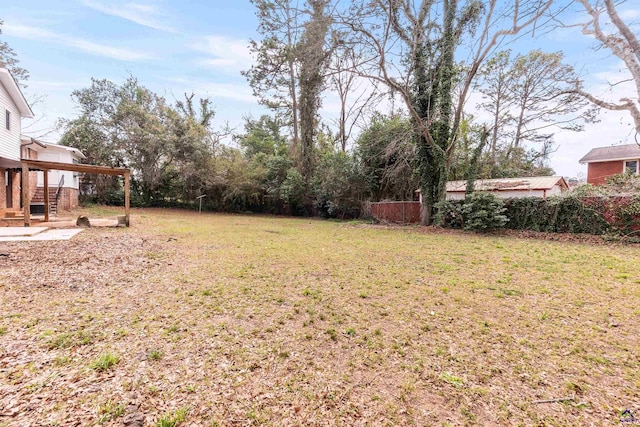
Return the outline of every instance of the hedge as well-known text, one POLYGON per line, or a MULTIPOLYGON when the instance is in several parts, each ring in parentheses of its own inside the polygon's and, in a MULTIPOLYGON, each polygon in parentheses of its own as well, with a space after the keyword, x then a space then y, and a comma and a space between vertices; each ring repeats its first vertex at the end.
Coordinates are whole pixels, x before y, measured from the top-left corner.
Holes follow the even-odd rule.
MULTIPOLYGON (((640 195, 633 196, 604 197, 587 197, 565 196, 551 197, 546 199, 534 198, 517 198, 505 200, 505 209, 503 213, 508 219, 505 227, 511 229, 548 232, 571 233, 633 235, 640 236, 640 195)), ((460 228, 464 227, 465 218, 461 215, 465 201, 447 201, 441 208, 444 215, 445 227, 460 228)))

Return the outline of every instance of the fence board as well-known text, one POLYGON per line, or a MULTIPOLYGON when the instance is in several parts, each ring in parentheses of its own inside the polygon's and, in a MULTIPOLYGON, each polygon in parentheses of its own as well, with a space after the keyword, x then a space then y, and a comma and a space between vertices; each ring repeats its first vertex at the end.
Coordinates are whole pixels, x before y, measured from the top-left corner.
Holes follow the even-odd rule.
POLYGON ((371 214, 376 220, 403 224, 416 223, 420 223, 420 202, 407 201, 405 202, 385 202, 371 203, 371 214))

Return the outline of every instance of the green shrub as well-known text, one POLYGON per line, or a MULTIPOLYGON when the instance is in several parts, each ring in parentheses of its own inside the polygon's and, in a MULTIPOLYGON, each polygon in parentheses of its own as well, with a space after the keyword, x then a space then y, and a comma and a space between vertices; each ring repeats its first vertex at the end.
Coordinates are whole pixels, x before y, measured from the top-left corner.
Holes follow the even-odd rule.
POLYGON ((487 232, 503 227, 507 224, 508 218, 504 215, 505 209, 503 200, 493 194, 485 192, 476 192, 466 197, 462 210, 464 221, 464 229, 472 231, 487 232))
POLYGON ((464 225, 463 211, 462 211, 464 202, 456 200, 448 200, 446 201, 437 203, 436 208, 440 219, 439 223, 444 227, 458 229, 462 229, 464 225))

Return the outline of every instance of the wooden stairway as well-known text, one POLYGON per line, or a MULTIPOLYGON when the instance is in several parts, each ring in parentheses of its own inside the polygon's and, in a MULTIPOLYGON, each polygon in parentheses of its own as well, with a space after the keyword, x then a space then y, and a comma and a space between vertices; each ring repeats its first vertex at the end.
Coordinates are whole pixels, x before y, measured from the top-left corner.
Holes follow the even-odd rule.
MULTIPOLYGON (((57 187, 49 187, 49 200, 50 214, 57 215, 58 201, 56 197, 57 191, 57 187)), ((44 203, 44 187, 37 187, 36 191, 34 195, 31 200, 31 204, 38 203, 44 203)))

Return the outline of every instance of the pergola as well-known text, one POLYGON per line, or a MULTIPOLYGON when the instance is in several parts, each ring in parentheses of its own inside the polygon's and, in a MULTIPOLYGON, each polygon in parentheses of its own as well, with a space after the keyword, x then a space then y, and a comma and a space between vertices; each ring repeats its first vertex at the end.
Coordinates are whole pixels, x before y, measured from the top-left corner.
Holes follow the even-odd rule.
POLYGON ((130 169, 92 165, 64 163, 21 158, 22 168, 22 195, 24 214, 24 226, 29 227, 31 223, 30 206, 31 198, 29 180, 29 170, 44 171, 44 206, 45 222, 49 220, 49 198, 48 175, 48 170, 61 170, 84 173, 118 176, 124 176, 125 204, 125 224, 128 228, 130 221, 130 169))

